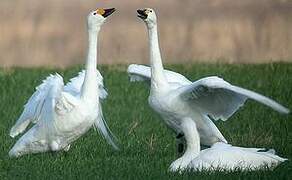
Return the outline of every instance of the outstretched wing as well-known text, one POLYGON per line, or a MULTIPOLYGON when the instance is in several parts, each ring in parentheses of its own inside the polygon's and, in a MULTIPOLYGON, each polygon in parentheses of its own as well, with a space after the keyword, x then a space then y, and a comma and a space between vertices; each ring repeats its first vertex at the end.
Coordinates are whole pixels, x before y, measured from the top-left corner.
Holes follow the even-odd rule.
POLYGON ((200 109, 202 113, 210 116, 216 120, 220 119, 222 120, 226 120, 243 105, 248 98, 252 99, 272 108, 273 109, 281 113, 289 114, 289 110, 273 100, 257 93, 243 88, 232 85, 220 78, 215 76, 211 77, 203 78, 189 85, 181 87, 177 92, 179 96, 180 96, 191 104, 200 109))
MULTIPOLYGON (((127 71, 130 77, 130 81, 143 81, 150 82, 151 78, 151 68, 147 66, 134 64, 129 65, 129 66, 127 71)), ((186 85, 191 84, 191 81, 190 81, 182 75, 178 73, 172 71, 166 70, 164 70, 164 74, 166 78, 169 83, 178 83, 181 85, 186 85)))
MULTIPOLYGON (((85 75, 85 71, 83 70, 77 74, 79 75, 71 79, 70 80, 66 85, 64 88, 64 92, 67 92, 74 96, 76 96, 80 94, 81 88, 84 81, 85 75)), ((106 98, 108 94, 104 87, 103 78, 99 71, 97 70, 98 87, 99 89, 100 94, 99 95, 100 99, 104 99, 106 98)))
POLYGON ((29 124, 31 122, 35 123, 39 121, 47 99, 50 98, 55 97, 59 97, 64 85, 62 77, 58 74, 57 73, 54 75, 50 75, 44 80, 43 80, 42 84, 37 87, 36 90, 25 105, 23 111, 21 115, 14 126, 11 128, 10 135, 12 137, 14 137, 23 132, 29 124))
POLYGON ((106 140, 108 143, 114 147, 114 149, 118 150, 119 149, 115 142, 116 142, 116 138, 111 131, 108 126, 105 119, 104 118, 102 110, 101 104, 99 104, 99 115, 95 121, 94 124, 94 126, 98 131, 106 140))

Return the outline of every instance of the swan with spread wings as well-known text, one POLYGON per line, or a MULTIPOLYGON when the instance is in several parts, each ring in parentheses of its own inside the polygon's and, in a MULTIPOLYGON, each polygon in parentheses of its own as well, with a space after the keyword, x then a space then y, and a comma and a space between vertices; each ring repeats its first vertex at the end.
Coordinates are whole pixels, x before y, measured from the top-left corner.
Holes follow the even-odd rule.
POLYGON ((290 113, 288 109, 271 99, 257 93, 231 84, 216 76, 208 77, 200 79, 194 82, 190 81, 181 74, 167 70, 164 70, 160 53, 157 28, 157 16, 153 9, 148 8, 141 10, 137 10, 138 15, 145 23, 148 31, 150 55, 150 63, 151 67, 133 64, 128 67, 128 72, 131 81, 146 81, 150 86, 150 94, 148 100, 150 107, 159 114, 167 125, 180 137, 184 137, 186 141, 187 147, 183 156, 172 163, 170 169, 173 171, 194 167, 201 167, 203 163, 224 168, 245 168, 251 165, 255 165, 254 169, 259 168, 265 164, 271 165, 280 163, 285 160, 274 154, 273 151, 263 152, 258 152, 259 149, 251 148, 242 148, 228 145, 227 141, 215 125, 212 120, 226 120, 231 116, 244 104, 247 99, 251 99, 263 104, 281 113, 285 114, 290 113), (212 147, 200 152, 200 144, 212 147), (225 164, 215 163, 220 161, 220 159, 224 159, 225 164), (224 154, 220 153, 222 148, 226 150, 224 154), (245 162, 243 166, 238 162, 245 162), (234 159, 228 157, 234 155, 234 159), (204 162, 201 164, 198 165, 198 162, 204 162), (234 152, 238 152, 236 156, 234 152), (204 161, 208 156, 208 160, 204 161))

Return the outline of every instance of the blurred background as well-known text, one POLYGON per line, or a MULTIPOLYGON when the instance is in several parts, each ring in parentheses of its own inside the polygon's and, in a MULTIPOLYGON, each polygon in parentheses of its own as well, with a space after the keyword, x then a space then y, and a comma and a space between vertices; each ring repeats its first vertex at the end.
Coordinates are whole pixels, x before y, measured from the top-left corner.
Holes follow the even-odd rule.
POLYGON ((102 29, 100 37, 100 55, 99 64, 105 64, 148 63, 148 43, 146 29, 144 23, 136 17, 136 8, 151 7, 155 9, 158 15, 159 25, 159 36, 164 63, 220 62, 229 63, 262 63, 278 61, 287 61, 292 62, 292 0, 164 0, 119 0, 48 0, 44 1, 36 0, 0 0, 0 66, 4 67, 19 66, 29 67, 34 66, 49 66, 66 67, 71 65, 84 63, 87 45, 87 34, 85 22, 85 18, 89 11, 99 7, 114 7, 119 10, 112 15, 102 29))

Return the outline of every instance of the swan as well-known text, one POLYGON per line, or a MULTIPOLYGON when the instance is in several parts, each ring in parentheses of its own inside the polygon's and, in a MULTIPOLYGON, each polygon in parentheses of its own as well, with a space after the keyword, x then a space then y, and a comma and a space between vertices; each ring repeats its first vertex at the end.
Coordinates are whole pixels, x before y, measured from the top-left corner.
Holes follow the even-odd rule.
POLYGON ((221 154, 220 158, 223 158, 226 163, 219 168, 231 167, 232 162, 228 157, 232 151, 236 151, 239 155, 234 157, 234 167, 241 168, 254 164, 255 168, 259 168, 265 164, 274 164, 286 160, 274 154, 272 150, 267 152, 261 152, 254 148, 242 148, 229 145, 224 137, 215 125, 211 119, 218 120, 220 119, 225 121, 243 105, 247 99, 252 99, 272 108, 277 111, 284 114, 289 113, 289 109, 264 96, 254 92, 231 84, 216 76, 208 77, 200 79, 194 82, 190 81, 182 75, 172 71, 164 70, 161 58, 158 39, 157 24, 157 16, 153 9, 147 8, 142 10, 137 10, 138 15, 145 23, 148 31, 150 51, 150 60, 151 68, 146 66, 133 64, 128 67, 128 73, 130 77, 130 81, 145 81, 150 83, 150 93, 148 100, 150 107, 160 115, 168 127, 170 127, 177 135, 177 137, 184 137, 186 142, 187 147, 182 157, 173 162, 170 167, 170 171, 178 171, 190 168, 190 166, 196 167, 197 163, 205 157, 209 157, 210 161, 203 161, 212 165, 217 165, 211 161, 217 162, 219 156, 215 157, 211 152, 215 151, 217 154, 221 154), (200 143, 212 147, 200 152, 200 143), (227 150, 225 154, 220 151, 224 146, 227 150), (245 166, 241 166, 239 162, 245 162, 245 166))
POLYGON ((100 101, 106 98, 107 93, 103 85, 103 79, 100 73, 96 68, 97 48, 97 41, 101 26, 109 15, 111 15, 115 10, 114 8, 106 9, 100 8, 89 13, 87 17, 88 37, 89 42, 88 51, 85 68, 85 71, 81 71, 78 76, 73 78, 64 86, 63 78, 58 74, 48 76, 37 88, 26 104, 20 117, 10 131, 10 136, 14 138, 25 130, 30 123, 35 123, 15 144, 9 152, 9 157, 17 157, 31 153, 37 153, 51 151, 59 151, 61 150, 68 151, 71 143, 87 132, 93 126, 104 136, 108 143, 112 145, 116 149, 118 148, 113 140, 114 136, 109 129, 103 117, 100 101))

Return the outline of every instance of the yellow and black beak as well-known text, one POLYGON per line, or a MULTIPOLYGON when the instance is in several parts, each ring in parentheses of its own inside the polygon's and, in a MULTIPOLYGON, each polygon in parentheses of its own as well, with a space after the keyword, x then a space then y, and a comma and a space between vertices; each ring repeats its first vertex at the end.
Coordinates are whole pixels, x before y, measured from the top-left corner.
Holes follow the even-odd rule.
POLYGON ((96 13, 101 15, 105 18, 112 14, 115 10, 115 8, 104 9, 100 8, 101 9, 97 9, 96 12, 96 13))
POLYGON ((138 15, 137 16, 142 19, 144 20, 147 19, 148 15, 146 11, 148 11, 146 9, 142 10, 138 9, 137 11, 138 15))

